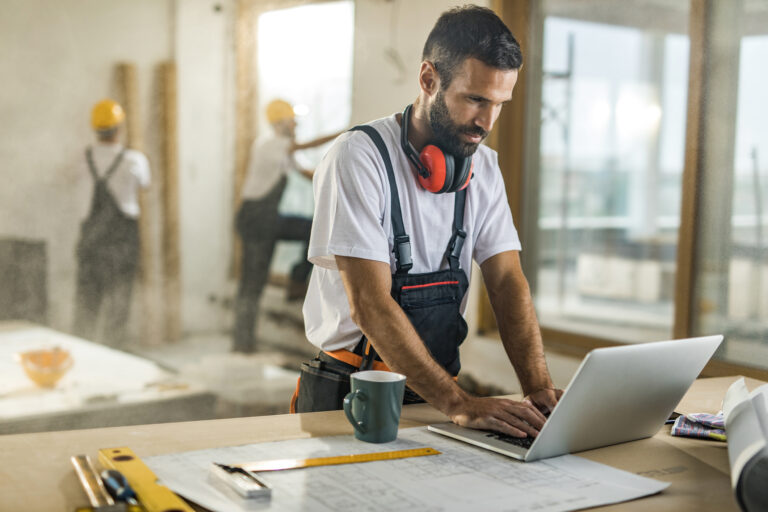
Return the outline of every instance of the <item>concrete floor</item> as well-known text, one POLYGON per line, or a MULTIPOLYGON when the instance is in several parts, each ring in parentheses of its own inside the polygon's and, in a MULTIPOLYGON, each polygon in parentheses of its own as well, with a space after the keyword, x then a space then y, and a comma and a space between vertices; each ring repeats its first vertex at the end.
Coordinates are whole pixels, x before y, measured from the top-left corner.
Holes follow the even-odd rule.
POLYGON ((198 333, 186 336, 180 342, 152 347, 142 347, 137 353, 155 361, 179 375, 181 379, 203 385, 218 395, 216 418, 288 413, 290 400, 295 387, 301 362, 311 357, 316 352, 304 337, 300 302, 285 302, 283 288, 268 286, 264 294, 257 335, 258 339, 257 351, 252 354, 231 353, 231 334, 224 332, 198 333))

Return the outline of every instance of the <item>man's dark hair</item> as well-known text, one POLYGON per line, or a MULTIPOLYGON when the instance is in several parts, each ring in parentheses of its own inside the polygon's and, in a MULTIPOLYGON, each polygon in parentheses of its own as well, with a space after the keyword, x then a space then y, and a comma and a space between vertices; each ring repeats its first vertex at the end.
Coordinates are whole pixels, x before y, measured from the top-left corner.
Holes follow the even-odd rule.
POLYGON ((519 44, 507 27, 491 9, 472 5, 449 9, 440 16, 428 37, 423 50, 422 60, 430 61, 436 68, 443 88, 448 87, 454 76, 456 70, 466 58, 474 58, 493 68, 504 70, 520 69, 523 59, 519 44))

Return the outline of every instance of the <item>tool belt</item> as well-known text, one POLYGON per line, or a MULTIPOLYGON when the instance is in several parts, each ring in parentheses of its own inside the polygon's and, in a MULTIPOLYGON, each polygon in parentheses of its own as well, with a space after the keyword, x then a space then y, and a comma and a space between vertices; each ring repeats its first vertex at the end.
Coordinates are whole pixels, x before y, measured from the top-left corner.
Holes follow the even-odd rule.
MULTIPOLYGON (((308 362, 302 363, 300 374, 290 405, 290 413, 338 410, 345 397, 350 391, 350 375, 358 371, 362 368, 383 371, 391 371, 383 361, 377 360, 371 361, 370 368, 365 368, 363 355, 347 350, 339 350, 330 352, 321 351, 315 358, 308 362)), ((403 401, 404 404, 422 403, 425 401, 411 390, 406 388, 403 401)), ((357 347, 363 346, 361 341, 357 347)))

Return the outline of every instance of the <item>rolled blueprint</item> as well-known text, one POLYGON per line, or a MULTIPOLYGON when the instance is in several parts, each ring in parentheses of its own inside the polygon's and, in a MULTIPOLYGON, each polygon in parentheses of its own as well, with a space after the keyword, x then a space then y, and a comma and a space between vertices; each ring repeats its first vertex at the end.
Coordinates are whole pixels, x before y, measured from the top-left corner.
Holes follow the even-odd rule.
POLYGON ((748 512, 768 510, 768 436, 768 384, 749 393, 743 378, 733 383, 726 393, 723 405, 727 437, 732 487, 741 509, 748 512))

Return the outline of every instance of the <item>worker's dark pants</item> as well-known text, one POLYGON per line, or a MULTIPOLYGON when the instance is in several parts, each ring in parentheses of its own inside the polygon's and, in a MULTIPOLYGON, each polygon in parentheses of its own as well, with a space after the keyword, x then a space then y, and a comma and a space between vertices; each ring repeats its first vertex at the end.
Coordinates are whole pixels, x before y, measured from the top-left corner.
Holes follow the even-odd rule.
POLYGON ((272 192, 262 200, 254 201, 244 201, 237 216, 236 226, 242 240, 242 268, 235 310, 235 318, 233 351, 249 353, 256 349, 256 339, 255 335, 260 299, 268 279, 270 265, 276 242, 280 240, 305 242, 304 256, 291 270, 291 279, 296 282, 305 282, 313 267, 306 259, 306 252, 312 223, 311 219, 301 217, 278 215, 277 208, 282 190, 280 186, 280 195, 272 192))
POLYGON ((107 247, 101 247, 78 255, 78 263, 76 289, 75 316, 73 329, 76 335, 88 340, 101 342, 116 348, 125 348, 127 343, 132 289, 138 265, 138 227, 130 236, 136 243, 107 247), (97 332, 100 312, 103 318, 103 325, 101 331, 97 332))

